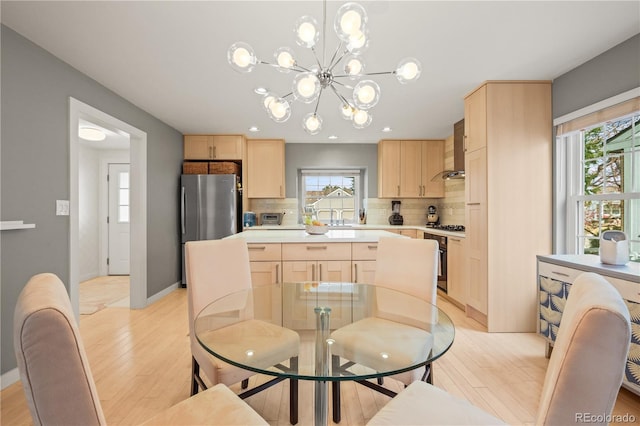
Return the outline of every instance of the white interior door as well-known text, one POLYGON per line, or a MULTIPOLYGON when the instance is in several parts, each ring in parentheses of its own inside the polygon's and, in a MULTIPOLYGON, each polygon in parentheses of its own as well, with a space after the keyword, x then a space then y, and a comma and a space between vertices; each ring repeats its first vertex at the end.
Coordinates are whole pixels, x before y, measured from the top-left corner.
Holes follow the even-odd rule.
POLYGON ((123 164, 109 163, 108 203, 109 207, 108 220, 108 275, 129 275, 130 270, 130 181, 129 164, 123 164))

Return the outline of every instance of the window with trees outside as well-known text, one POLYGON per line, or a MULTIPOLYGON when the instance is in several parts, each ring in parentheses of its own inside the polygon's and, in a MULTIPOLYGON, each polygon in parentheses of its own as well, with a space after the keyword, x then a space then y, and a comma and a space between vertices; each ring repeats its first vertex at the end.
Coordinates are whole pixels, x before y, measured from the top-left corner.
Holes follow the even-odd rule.
POLYGON ((567 246, 569 250, 579 254, 599 254, 600 235, 606 230, 616 230, 624 232, 629 241, 631 261, 640 262, 640 110, 630 114, 566 133, 558 136, 558 143, 567 144, 569 174, 567 174, 567 246))
POLYGON ((316 218, 323 223, 331 225, 349 225, 357 223, 361 203, 360 174, 360 170, 302 170, 300 174, 301 202, 301 210, 313 211, 316 218))

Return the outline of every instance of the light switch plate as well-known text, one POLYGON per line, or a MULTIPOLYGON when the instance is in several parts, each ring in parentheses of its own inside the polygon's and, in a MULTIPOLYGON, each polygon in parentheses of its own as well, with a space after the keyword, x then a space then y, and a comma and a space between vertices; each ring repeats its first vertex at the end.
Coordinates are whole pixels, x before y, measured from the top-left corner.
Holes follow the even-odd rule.
POLYGON ((69 214, 69 200, 56 200, 56 215, 61 216, 68 216, 69 214))

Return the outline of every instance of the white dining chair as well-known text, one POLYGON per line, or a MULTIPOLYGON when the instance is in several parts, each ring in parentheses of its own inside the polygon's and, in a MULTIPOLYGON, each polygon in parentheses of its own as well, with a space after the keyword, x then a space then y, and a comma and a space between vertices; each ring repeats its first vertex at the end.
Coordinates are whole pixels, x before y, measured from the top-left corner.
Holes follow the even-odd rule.
MULTIPOLYGON (((555 344, 548 365, 537 413, 536 425, 581 425, 589 413, 597 413, 602 422, 592 424, 607 425, 606 418, 611 414, 622 382, 631 339, 631 329, 629 312, 618 291, 602 277, 594 273, 583 273, 574 281, 568 297, 555 344)), ((443 390, 423 382, 414 382, 390 401, 368 422, 368 426, 395 425, 461 425, 465 424, 484 425, 504 424, 501 420, 472 405, 468 401, 455 397, 443 390)))
MULTIPOLYGON (((14 347, 21 380, 34 425, 107 425, 81 337, 65 287, 56 274, 42 273, 31 278, 19 295, 14 314, 14 347)), ((225 386, 221 384, 175 405, 151 418, 146 425, 268 425, 259 415, 225 386)))
MULTIPOLYGON (((378 288, 375 312, 370 316, 338 329, 330 335, 333 340, 332 349, 334 368, 339 368, 339 358, 358 363, 377 370, 375 360, 379 358, 382 346, 401 336, 412 336, 397 344, 402 347, 404 359, 417 360, 425 360, 432 344, 432 335, 424 329, 428 327, 416 327, 414 320, 423 316, 433 315, 436 311, 428 307, 436 304, 438 265, 439 254, 437 241, 431 240, 388 237, 380 239, 378 243, 374 284, 378 288), (412 295, 424 303, 420 305, 421 311, 408 314, 408 306, 394 302, 391 294, 383 292, 385 288, 396 290, 412 295), (379 339, 380 332, 384 332, 387 338, 379 339), (376 329, 379 333, 372 334, 365 331, 376 329), (357 352, 359 359, 353 359, 357 352)), ((429 363, 425 367, 390 376, 406 385, 418 380, 432 381, 432 368, 429 363)), ((341 417, 340 408, 340 381, 332 381, 333 422, 339 422, 341 417)), ((376 382, 364 381, 359 383, 390 396, 395 396, 395 392, 384 386, 382 379, 376 382)), ((421 324, 433 323, 436 318, 422 318, 421 324)))
MULTIPOLYGON (((242 388, 247 389, 248 379, 256 373, 229 364, 215 357, 205 350, 195 336, 194 321, 197 314, 209 304, 222 297, 241 290, 251 288, 251 278, 248 248, 245 240, 241 239, 219 240, 192 241, 185 244, 185 253, 191 353, 192 357, 191 394, 196 394, 199 389, 207 389, 208 385, 200 374, 201 369, 210 385, 221 383, 229 385, 242 381, 242 388)), ((268 342, 270 349, 256 352, 267 354, 277 353, 280 357, 275 363, 290 361, 290 367, 297 365, 300 341, 299 335, 295 332, 267 322, 255 320, 250 316, 245 316, 243 324, 247 327, 260 327, 261 331, 275 337, 268 342)), ((298 381, 290 378, 290 424, 296 424, 298 420, 298 381)), ((244 390, 239 396, 244 399, 280 382, 285 379, 276 377, 251 389, 244 390)))

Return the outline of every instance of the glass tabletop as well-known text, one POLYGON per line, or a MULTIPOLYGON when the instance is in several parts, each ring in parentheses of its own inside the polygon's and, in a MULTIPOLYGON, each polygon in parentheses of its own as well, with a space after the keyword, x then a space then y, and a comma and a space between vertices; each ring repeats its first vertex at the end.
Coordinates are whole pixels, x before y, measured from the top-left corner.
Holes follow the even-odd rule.
POLYGON ((396 290, 372 285, 340 282, 299 282, 260 286, 233 293, 212 302, 197 315, 194 326, 196 336, 201 345, 213 355, 235 366, 259 373, 288 378, 319 381, 358 380, 386 376, 415 369, 430 363, 446 352, 453 343, 455 331, 453 323, 443 311, 419 298, 396 290))

